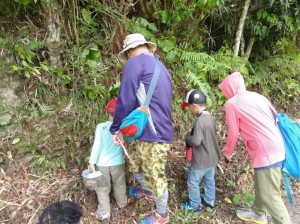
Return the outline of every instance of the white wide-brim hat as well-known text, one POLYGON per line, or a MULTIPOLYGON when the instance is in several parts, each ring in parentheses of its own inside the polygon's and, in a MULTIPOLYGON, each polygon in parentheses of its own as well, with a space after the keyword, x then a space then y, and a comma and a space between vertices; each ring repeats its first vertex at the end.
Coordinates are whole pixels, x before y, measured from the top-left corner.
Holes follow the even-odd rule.
POLYGON ((126 36, 124 41, 123 44, 123 49, 120 53, 119 51, 118 57, 120 61, 125 63, 127 61, 126 52, 129 49, 134 48, 140 45, 147 44, 151 53, 154 53, 155 49, 156 51, 157 46, 155 43, 148 41, 145 38, 142 34, 138 33, 134 33, 126 36))

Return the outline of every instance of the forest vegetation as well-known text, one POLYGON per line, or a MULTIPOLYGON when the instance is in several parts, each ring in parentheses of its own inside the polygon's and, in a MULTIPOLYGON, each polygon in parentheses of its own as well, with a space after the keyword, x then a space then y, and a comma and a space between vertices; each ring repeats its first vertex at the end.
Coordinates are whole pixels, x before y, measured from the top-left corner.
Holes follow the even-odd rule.
MULTIPOLYGON (((218 193, 218 209, 201 216, 182 212, 179 206, 186 196, 186 165, 184 159, 185 148, 182 139, 185 133, 190 130, 193 119, 189 113, 182 111, 180 105, 186 93, 192 88, 201 89, 207 96, 208 107, 217 118, 219 143, 221 150, 226 138, 226 126, 224 122, 223 106, 225 99, 217 86, 225 76, 234 71, 240 71, 244 76, 248 89, 259 92, 268 98, 279 112, 286 113, 299 122, 300 64, 300 2, 296 0, 243 0, 135 0, 16 0, 12 1, 0 0, 0 182, 0 223, 35 223, 41 213, 50 203, 66 198, 79 204, 83 211, 82 223, 94 223, 91 213, 96 209, 96 199, 93 193, 84 188, 80 175, 82 170, 86 167, 96 125, 106 119, 105 104, 111 98, 117 96, 123 67, 116 56, 122 47, 124 37, 131 33, 141 33, 150 41, 157 43, 158 47, 156 52, 169 70, 173 80, 173 122, 175 133, 175 141, 169 156, 168 173, 169 180, 171 223, 239 223, 233 212, 237 206, 250 206, 253 201, 253 189, 251 185, 252 170, 242 142, 239 141, 235 159, 229 164, 220 161, 216 177, 218 193), (17 98, 8 99, 9 88, 13 90, 17 98)), ((130 201, 127 216, 121 216, 115 209, 114 223, 136 223, 154 207, 146 201, 130 201)), ((300 182, 294 181, 293 186, 295 198, 300 194, 300 182)), ((128 184, 134 184, 132 176, 128 173, 128 184)))

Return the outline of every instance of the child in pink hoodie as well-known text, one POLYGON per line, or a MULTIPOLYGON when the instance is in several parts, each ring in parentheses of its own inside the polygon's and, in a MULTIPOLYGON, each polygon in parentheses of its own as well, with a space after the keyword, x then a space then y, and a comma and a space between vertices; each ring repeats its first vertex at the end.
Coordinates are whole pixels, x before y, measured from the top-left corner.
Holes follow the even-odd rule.
POLYGON ((281 167, 285 157, 285 150, 283 140, 279 130, 276 125, 276 120, 271 103, 263 96, 254 92, 247 91, 244 82, 243 76, 238 72, 234 72, 223 80, 219 86, 225 97, 228 99, 225 105, 226 121, 228 128, 228 135, 224 150, 224 156, 230 160, 238 140, 239 134, 241 134, 255 171, 254 176, 255 199, 254 204, 251 210, 237 210, 237 215, 240 219, 253 221, 259 224, 267 223, 266 211, 272 216, 274 223, 290 224, 290 219, 286 207, 281 198, 280 183, 282 178, 281 173, 281 167))

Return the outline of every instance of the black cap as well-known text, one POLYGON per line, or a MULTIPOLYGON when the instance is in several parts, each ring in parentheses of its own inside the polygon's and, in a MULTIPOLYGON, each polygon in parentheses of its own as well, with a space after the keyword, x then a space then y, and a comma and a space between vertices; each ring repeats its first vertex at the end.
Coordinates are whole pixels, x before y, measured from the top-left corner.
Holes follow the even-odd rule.
POLYGON ((187 93, 185 101, 181 104, 182 109, 183 109, 187 106, 189 105, 187 104, 206 104, 206 97, 204 93, 200 90, 197 90, 193 89, 187 93))

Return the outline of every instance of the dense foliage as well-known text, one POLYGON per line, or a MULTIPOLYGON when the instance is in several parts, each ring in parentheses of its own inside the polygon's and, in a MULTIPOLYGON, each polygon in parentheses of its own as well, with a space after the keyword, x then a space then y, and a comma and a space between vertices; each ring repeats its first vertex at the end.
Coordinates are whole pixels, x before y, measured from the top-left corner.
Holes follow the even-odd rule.
MULTIPOLYGON (((238 57, 233 57, 237 31, 244 5, 244 1, 202 0, 130 1, 121 2, 106 0, 57 1, 53 0, 17 0, 0 3, 1 29, 1 78, 9 76, 16 79, 25 79, 26 97, 22 106, 14 115, 6 113, 4 106, 0 104, 0 125, 4 127, 13 122, 17 113, 20 119, 17 121, 25 128, 32 126, 42 117, 51 122, 59 117, 64 119, 58 120, 54 127, 38 127, 32 134, 33 142, 23 143, 24 153, 29 153, 28 159, 40 163, 51 160, 45 151, 45 147, 40 147, 41 142, 49 142, 49 132, 56 132, 57 141, 64 143, 56 149, 64 148, 71 151, 72 160, 81 161, 82 155, 77 154, 76 147, 89 144, 88 135, 92 133, 95 124, 104 118, 103 107, 106 101, 117 93, 123 65, 117 61, 117 53, 121 50, 123 38, 129 33, 138 32, 142 33, 150 40, 158 43, 158 52, 172 74, 174 87, 173 107, 174 124, 177 137, 181 138, 183 133, 188 129, 186 122, 190 115, 181 112, 179 104, 187 91, 192 88, 200 88, 208 95, 208 105, 212 111, 218 111, 218 107, 226 101, 216 86, 229 72, 238 71, 243 72, 249 89, 253 89, 271 98, 275 105, 280 105, 280 109, 287 110, 291 104, 298 103, 300 90, 299 82, 300 64, 299 44, 300 18, 299 14, 300 6, 298 0, 262 1, 255 0, 251 2, 243 28, 238 57), (66 132, 71 133, 63 139, 59 138, 66 132), (83 130, 90 130, 84 135, 80 135, 83 130)), ((49 162, 49 168, 65 166, 65 160, 62 151, 58 150, 50 155, 55 156, 61 161, 54 165, 49 162)))

